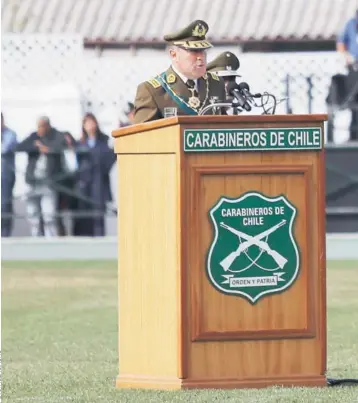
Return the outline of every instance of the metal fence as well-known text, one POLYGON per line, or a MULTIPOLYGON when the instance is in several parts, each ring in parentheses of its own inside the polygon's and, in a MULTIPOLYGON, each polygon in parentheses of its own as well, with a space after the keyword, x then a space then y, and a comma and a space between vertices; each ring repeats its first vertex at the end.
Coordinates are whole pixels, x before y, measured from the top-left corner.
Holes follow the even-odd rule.
MULTIPOLYGON (((168 57, 163 49, 124 49, 112 50, 97 54, 95 50, 85 50, 82 45, 82 38, 77 35, 39 35, 6 34, 2 38, 3 72, 3 86, 5 90, 4 105, 6 106, 8 92, 14 93, 21 86, 50 86, 55 83, 70 84, 80 92, 81 108, 91 108, 98 114, 105 112, 116 115, 117 119, 123 117, 122 112, 128 100, 133 100, 138 83, 147 79, 168 67, 168 57)), ((267 90, 282 98, 290 92, 289 108, 294 113, 319 113, 327 111, 326 99, 332 76, 346 73, 343 58, 336 52, 295 52, 273 53, 241 53, 239 46, 218 46, 209 51, 208 56, 209 60, 226 50, 236 53, 240 59, 242 78, 249 83, 256 92, 267 90)))
MULTIPOLYGON (((123 112, 126 108, 126 101, 134 99, 138 83, 147 79, 168 67, 168 58, 164 50, 156 49, 127 49, 109 50, 101 53, 83 48, 83 38, 78 35, 4 34, 2 38, 2 106, 6 122, 10 128, 16 131, 20 140, 32 132, 38 115, 47 113, 58 130, 69 131, 78 140, 82 115, 88 109, 95 113, 104 132, 111 133, 125 117, 123 112)), ((209 51, 208 60, 225 50, 235 52, 240 59, 242 80, 248 82, 253 92, 269 91, 285 101, 279 105, 276 113, 328 113, 330 118, 326 127, 326 140, 339 144, 347 142, 351 117, 350 110, 334 103, 328 104, 327 99, 334 75, 347 74, 343 59, 337 52, 240 53, 239 46, 217 47, 209 51)), ((15 234, 28 234, 24 205, 24 196, 27 192, 23 172, 26 160, 19 155, 16 160, 17 178, 15 193, 15 234)), ((116 166, 111 170, 111 181, 114 197, 113 206, 109 205, 106 214, 108 233, 113 236, 116 232, 116 224, 114 219, 117 189, 116 166)), ((88 214, 88 212, 65 210, 59 210, 58 215, 70 222, 75 215, 88 214)), ((71 188, 63 189, 59 183, 56 188, 69 196, 78 197, 71 188)))

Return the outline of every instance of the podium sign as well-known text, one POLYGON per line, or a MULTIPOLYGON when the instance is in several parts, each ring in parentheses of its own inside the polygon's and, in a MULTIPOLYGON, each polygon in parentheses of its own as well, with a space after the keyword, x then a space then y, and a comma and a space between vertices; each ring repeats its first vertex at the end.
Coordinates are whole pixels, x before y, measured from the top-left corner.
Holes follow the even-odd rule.
POLYGON ((321 127, 314 128, 297 128, 293 129, 283 128, 264 128, 246 129, 242 130, 238 129, 193 130, 187 129, 184 132, 184 151, 189 152, 238 151, 251 151, 274 150, 311 150, 322 149, 323 140, 321 127))
POLYGON ((290 204, 283 196, 270 198, 255 192, 250 192, 236 199, 221 197, 219 201, 210 211, 214 235, 214 239, 209 251, 207 266, 207 272, 210 280, 216 289, 229 295, 241 295, 253 304, 265 295, 274 294, 286 290, 297 278, 299 271, 300 263, 298 247, 293 232, 294 223, 297 209, 290 204))
POLYGON ((173 389, 186 388, 234 388, 279 385, 324 386, 326 365, 325 212, 323 126, 326 115, 273 115, 267 116, 244 116, 176 117, 120 129, 113 132, 118 160, 118 197, 119 209, 118 232, 119 342, 119 371, 117 387, 173 389))

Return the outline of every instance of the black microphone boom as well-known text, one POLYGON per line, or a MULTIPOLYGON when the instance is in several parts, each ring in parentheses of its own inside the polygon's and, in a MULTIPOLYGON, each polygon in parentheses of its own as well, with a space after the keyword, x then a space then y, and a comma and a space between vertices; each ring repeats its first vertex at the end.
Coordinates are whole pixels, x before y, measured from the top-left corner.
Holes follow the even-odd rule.
POLYGON ((234 82, 229 82, 227 88, 228 93, 234 97, 236 102, 233 102, 233 107, 238 106, 246 110, 247 111, 251 111, 251 107, 246 100, 246 96, 241 93, 240 92, 238 85, 234 82))
POLYGON ((245 94, 245 96, 255 98, 261 98, 262 96, 263 95, 259 93, 253 94, 250 93, 250 89, 249 85, 245 82, 240 82, 242 83, 238 84, 239 90, 245 94))

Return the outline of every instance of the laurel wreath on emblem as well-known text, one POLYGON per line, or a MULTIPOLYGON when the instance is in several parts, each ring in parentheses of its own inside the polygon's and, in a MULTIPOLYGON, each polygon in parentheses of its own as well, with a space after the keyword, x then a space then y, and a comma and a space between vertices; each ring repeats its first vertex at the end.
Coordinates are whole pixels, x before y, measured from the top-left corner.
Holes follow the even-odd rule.
POLYGON ((192 35, 196 37, 204 37, 206 33, 206 29, 205 28, 202 24, 197 24, 199 25, 196 25, 192 32, 192 35))

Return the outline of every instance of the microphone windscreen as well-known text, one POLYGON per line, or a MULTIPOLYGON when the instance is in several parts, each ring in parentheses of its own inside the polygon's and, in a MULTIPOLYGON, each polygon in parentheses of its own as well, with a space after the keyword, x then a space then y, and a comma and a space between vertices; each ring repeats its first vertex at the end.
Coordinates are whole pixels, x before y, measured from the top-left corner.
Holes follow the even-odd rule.
POLYGON ((240 90, 245 90, 250 91, 250 89, 249 85, 245 82, 242 82, 238 85, 240 90))
POLYGON ((231 93, 235 90, 238 90, 239 88, 237 83, 233 81, 229 82, 227 86, 227 90, 229 94, 233 94, 231 93))

